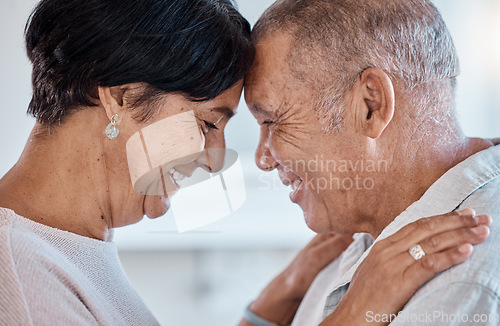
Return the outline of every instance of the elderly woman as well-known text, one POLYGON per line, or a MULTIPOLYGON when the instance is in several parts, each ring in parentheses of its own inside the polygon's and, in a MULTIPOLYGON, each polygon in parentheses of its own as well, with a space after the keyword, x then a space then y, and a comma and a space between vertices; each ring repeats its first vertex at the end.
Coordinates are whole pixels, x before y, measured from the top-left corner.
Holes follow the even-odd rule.
MULTIPOLYGON (((227 0, 42 0, 33 12, 26 29, 27 54, 33 65, 33 95, 28 111, 37 121, 19 161, 0 181, 0 318, 5 325, 154 325, 158 323, 132 287, 122 269, 112 237, 114 228, 139 222, 145 214, 152 219, 161 216, 168 210, 170 191, 161 194, 138 191, 131 182, 131 157, 127 150, 127 142, 146 128, 171 117, 189 113, 196 123, 196 132, 182 124, 176 126, 176 140, 199 140, 200 148, 224 148, 224 127, 237 107, 242 89, 242 79, 252 63, 254 52, 250 39, 250 25, 227 0)), ((295 308, 313 278, 326 263, 340 253, 345 246, 345 237, 326 235, 314 240, 253 304, 252 311, 259 315, 268 315, 263 306, 290 314, 290 299, 295 308), (329 253, 313 263, 310 258, 313 252, 329 253), (338 248, 331 251, 325 244, 338 248), (273 292, 276 287, 286 291, 273 292)), ((411 226, 423 239, 438 234, 455 234, 488 220, 469 217, 465 214, 440 217, 440 227, 430 231, 420 224, 411 226)), ((161 175, 175 188, 182 172, 188 175, 197 167, 213 172, 220 168, 208 155, 184 155, 182 165, 190 170, 185 173, 170 166, 161 175)), ((458 240, 432 259, 439 268, 430 268, 422 264, 416 267, 427 271, 424 275, 429 278, 437 272, 465 260, 471 252, 457 254, 458 240)), ((409 280, 407 289, 383 303, 390 312, 406 302, 416 288, 426 280, 420 276, 409 280)), ((359 271, 366 282, 380 288, 389 285, 376 278, 370 279, 369 271, 385 272, 374 259, 359 271)), ((351 295, 369 299, 371 294, 362 287, 351 295)), ((484 237, 466 241, 472 244, 484 241, 484 237)), ((388 275, 404 272, 393 268, 388 275)), ((398 243, 394 238, 385 244, 398 243)))

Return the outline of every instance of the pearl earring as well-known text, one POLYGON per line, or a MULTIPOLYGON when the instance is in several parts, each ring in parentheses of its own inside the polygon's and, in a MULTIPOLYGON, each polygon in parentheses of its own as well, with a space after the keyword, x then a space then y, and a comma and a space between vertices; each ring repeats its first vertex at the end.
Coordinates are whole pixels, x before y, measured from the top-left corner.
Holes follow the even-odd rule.
POLYGON ((117 127, 118 118, 118 114, 114 114, 111 118, 111 123, 107 126, 106 131, 106 136, 111 140, 116 138, 119 134, 119 130, 117 127))

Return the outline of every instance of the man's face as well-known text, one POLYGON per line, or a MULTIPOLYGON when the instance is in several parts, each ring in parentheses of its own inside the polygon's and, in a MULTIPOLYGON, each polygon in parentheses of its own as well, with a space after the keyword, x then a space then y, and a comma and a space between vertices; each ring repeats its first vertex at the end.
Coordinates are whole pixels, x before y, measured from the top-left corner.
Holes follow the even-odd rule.
POLYGON ((248 106, 261 128, 260 140, 255 159, 259 168, 268 171, 277 169, 284 184, 292 186, 291 200, 300 205, 304 212, 306 222, 311 229, 319 233, 334 230, 341 232, 354 232, 363 229, 363 211, 360 207, 368 204, 364 195, 371 184, 363 183, 366 174, 361 169, 360 164, 365 152, 362 138, 350 127, 349 110, 346 110, 346 122, 342 132, 325 133, 314 109, 314 90, 297 82, 290 74, 287 57, 291 41, 287 34, 281 33, 266 38, 257 44, 257 50, 255 62, 245 81, 245 98, 248 106))

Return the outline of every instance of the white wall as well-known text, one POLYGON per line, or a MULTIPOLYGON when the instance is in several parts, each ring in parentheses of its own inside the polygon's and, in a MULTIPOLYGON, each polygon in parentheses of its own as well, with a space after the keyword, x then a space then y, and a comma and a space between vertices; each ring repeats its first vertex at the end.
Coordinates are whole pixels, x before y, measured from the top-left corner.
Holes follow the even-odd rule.
POLYGON ((462 0, 435 0, 436 5, 440 9, 444 19, 447 24, 454 39, 461 63, 461 74, 458 80, 457 105, 460 121, 467 135, 482 137, 500 137, 500 104, 497 97, 500 92, 500 0, 478 0, 474 1, 462 0))
POLYGON ((24 26, 31 10, 37 1, 32 0, 7 1, 3 0, 0 3, 0 42, 1 46, 0 55, 0 146, 1 153, 0 158, 0 176, 6 173, 10 167, 14 164, 21 153, 30 131, 34 123, 33 119, 27 117, 25 112, 31 97, 31 85, 30 80, 31 68, 25 54, 23 34, 24 26))
POLYGON ((177 326, 224 326, 235 325, 242 317, 244 309, 277 272, 283 269, 295 255, 295 250, 225 250, 223 251, 173 251, 151 252, 120 252, 120 258, 129 277, 148 306, 162 325, 177 326))

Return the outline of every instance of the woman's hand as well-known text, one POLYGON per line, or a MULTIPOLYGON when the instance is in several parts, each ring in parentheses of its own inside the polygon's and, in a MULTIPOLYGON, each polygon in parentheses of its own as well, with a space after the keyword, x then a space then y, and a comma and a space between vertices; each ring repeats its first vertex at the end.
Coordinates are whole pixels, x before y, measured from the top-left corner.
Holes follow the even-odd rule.
POLYGON ((472 245, 481 243, 488 238, 491 218, 485 214, 474 218, 474 211, 468 209, 461 211, 419 220, 406 226, 393 235, 375 244, 369 254, 356 271, 346 294, 332 314, 322 322, 322 326, 345 325, 387 325, 387 323, 367 322, 367 316, 368 311, 372 316, 397 314, 423 284, 433 278, 436 274, 465 261, 472 253, 472 245), (409 253, 409 248, 419 243, 426 255, 417 262, 409 253))
MULTIPOLYGON (((334 233, 327 233, 315 236, 307 246, 303 248, 287 268, 274 279, 269 284, 262 292, 256 300, 251 304, 250 309, 258 316, 274 323, 285 325, 290 324, 294 316, 296 311, 309 287, 319 272, 331 262, 337 258, 349 245, 352 241, 352 235, 341 235, 334 233)), ((244 320, 240 324, 240 326, 253 325, 244 320)))
POLYGON ((498 139, 490 139, 491 142, 495 145, 500 145, 500 138, 496 138, 498 139))

